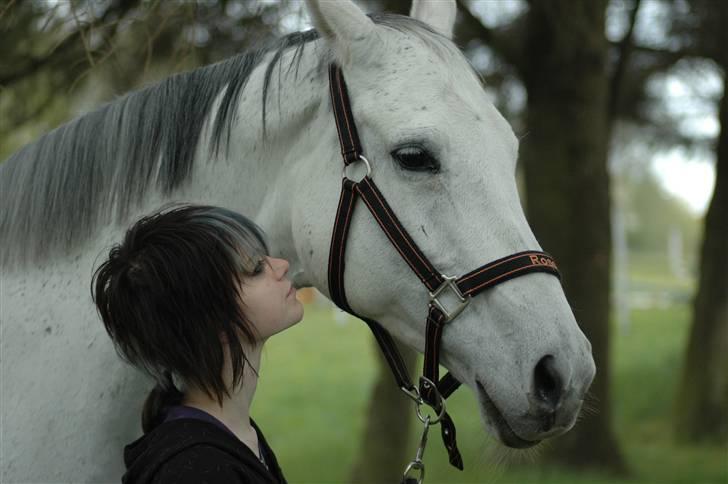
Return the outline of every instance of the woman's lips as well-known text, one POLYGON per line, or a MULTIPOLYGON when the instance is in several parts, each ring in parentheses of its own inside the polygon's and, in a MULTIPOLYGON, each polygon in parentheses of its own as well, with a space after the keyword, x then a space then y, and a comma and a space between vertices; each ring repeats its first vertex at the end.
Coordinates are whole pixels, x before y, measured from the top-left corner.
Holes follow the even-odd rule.
POLYGON ((287 295, 287 297, 289 297, 296 292, 295 288, 292 284, 287 295))

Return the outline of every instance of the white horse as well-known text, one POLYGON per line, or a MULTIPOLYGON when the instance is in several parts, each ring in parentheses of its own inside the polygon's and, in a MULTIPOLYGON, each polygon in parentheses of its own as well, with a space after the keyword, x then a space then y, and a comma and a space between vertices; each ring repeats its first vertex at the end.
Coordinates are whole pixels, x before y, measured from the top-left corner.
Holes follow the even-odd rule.
MULTIPOLYGON (((540 249, 521 209, 514 175, 519 144, 510 127, 489 101, 475 73, 450 39, 456 10, 453 1, 413 2, 412 17, 366 15, 351 1, 311 0, 307 5, 317 31, 285 37, 277 48, 250 53, 173 78, 108 104, 61 127, 16 153, 0 167, 0 245, 2 252, 2 482, 117 481, 123 471, 121 447, 139 436, 140 405, 150 383, 117 357, 89 298, 90 277, 96 260, 130 222, 172 200, 222 205, 251 216, 269 234, 273 253, 291 261, 290 273, 297 287, 314 286, 327 295, 328 251, 342 176, 339 146, 328 92, 327 67, 335 59, 346 76, 358 128, 377 183, 405 226, 435 266, 447 274, 462 274, 486 262, 525 249, 540 249)), ((590 345, 576 323, 557 278, 538 272, 503 283, 476 298, 443 333, 441 362, 478 397, 484 424, 504 443, 535 441, 567 431, 574 423, 595 371, 590 345), (547 420, 539 409, 539 398, 547 394, 553 408, 547 420)), ((354 213, 346 256, 346 287, 352 309, 381 322, 397 339, 422 352, 428 294, 365 209, 354 213)))

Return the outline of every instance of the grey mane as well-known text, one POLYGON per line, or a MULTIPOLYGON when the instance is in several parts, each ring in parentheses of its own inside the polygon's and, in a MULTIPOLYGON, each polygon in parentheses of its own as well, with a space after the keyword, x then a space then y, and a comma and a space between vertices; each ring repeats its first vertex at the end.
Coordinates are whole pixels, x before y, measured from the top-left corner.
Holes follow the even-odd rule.
MULTIPOLYGON (((20 150, 0 165, 0 266, 44 259, 57 249, 68 249, 89 238, 99 225, 122 219, 130 209, 138 204, 154 183, 162 193, 170 194, 189 177, 203 125, 216 97, 224 91, 218 112, 212 124, 211 152, 226 147, 235 115, 235 106, 252 72, 268 53, 274 53, 266 68, 262 93, 263 123, 265 127, 266 101, 274 66, 279 65, 284 50, 296 48, 289 69, 300 62, 305 45, 319 37, 315 30, 288 34, 266 48, 250 51, 215 64, 172 76, 157 84, 128 94, 53 130, 20 150)), ((404 32, 413 33, 442 53, 443 39, 422 22, 400 15, 382 14, 371 16, 376 23, 404 32)))

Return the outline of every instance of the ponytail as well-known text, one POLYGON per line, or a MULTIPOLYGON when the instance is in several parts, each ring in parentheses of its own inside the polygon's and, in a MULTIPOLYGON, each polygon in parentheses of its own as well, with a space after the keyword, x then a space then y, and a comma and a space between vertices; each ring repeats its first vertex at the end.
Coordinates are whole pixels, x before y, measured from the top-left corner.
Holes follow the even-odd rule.
POLYGON ((171 406, 180 404, 184 396, 175 386, 170 371, 163 371, 163 382, 157 384, 150 392, 145 401, 142 412, 142 429, 145 434, 151 431, 163 422, 166 412, 166 408, 171 406))

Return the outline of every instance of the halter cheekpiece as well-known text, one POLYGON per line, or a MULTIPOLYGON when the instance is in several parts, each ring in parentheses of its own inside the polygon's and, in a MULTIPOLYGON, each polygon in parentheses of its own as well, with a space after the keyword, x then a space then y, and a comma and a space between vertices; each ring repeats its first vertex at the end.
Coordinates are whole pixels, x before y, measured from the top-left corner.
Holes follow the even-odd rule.
POLYGON ((472 297, 491 287, 513 278, 533 272, 545 272, 560 277, 554 259, 546 253, 539 251, 524 251, 493 261, 459 277, 446 276, 435 269, 402 225, 371 177, 371 165, 364 156, 356 128, 341 67, 332 63, 329 68, 330 93, 344 165, 342 188, 331 241, 328 268, 328 281, 331 298, 341 309, 365 321, 373 333, 386 359, 401 390, 415 402, 417 414, 424 427, 416 457, 406 468, 402 482, 422 482, 424 478, 424 465, 422 461, 429 427, 437 423, 441 424, 441 435, 452 465, 462 470, 463 462, 457 447, 455 425, 446 410, 445 400, 462 384, 449 372, 439 379, 439 355, 442 332, 468 305, 472 297), (347 301, 344 285, 345 255, 347 236, 355 203, 358 198, 362 199, 378 224, 404 260, 426 287, 429 294, 423 373, 417 387, 413 384, 403 360, 389 332, 376 321, 356 314, 347 301), (346 177, 346 168, 353 163, 365 163, 368 172, 358 183, 346 177), (451 294, 449 300, 457 301, 454 307, 447 307, 442 300, 447 292, 451 294), (423 404, 430 407, 434 415, 422 413, 423 404))

